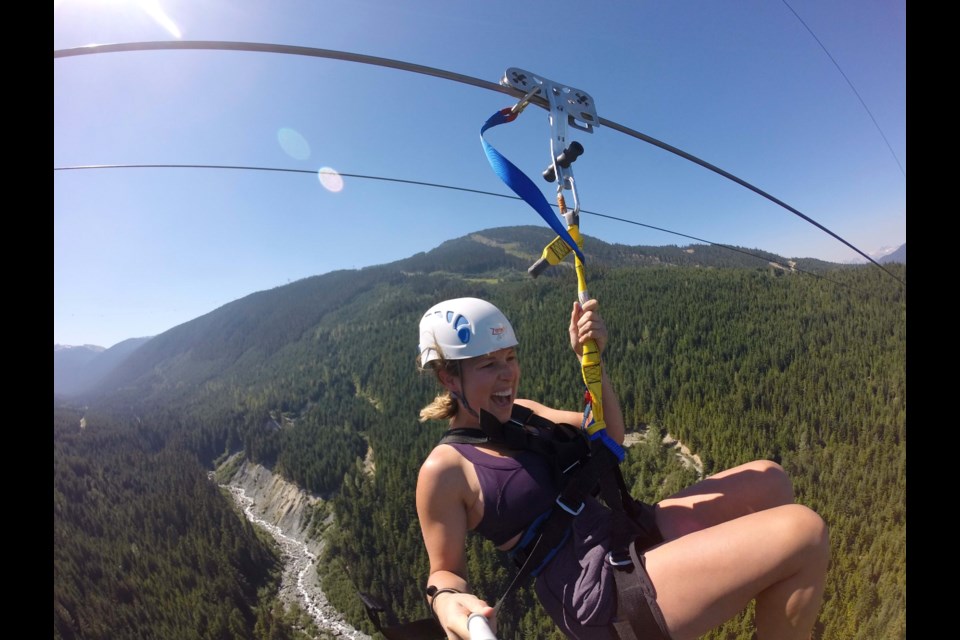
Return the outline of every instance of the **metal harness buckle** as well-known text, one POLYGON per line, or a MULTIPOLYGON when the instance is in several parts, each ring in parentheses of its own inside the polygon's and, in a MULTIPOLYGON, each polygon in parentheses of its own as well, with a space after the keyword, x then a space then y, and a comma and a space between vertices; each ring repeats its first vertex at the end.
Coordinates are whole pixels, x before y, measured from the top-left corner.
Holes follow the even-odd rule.
POLYGON ((578 516, 582 511, 586 503, 581 502, 580 506, 575 510, 566 505, 561 499, 562 498, 558 496, 556 500, 556 504, 569 514, 573 516, 578 516))

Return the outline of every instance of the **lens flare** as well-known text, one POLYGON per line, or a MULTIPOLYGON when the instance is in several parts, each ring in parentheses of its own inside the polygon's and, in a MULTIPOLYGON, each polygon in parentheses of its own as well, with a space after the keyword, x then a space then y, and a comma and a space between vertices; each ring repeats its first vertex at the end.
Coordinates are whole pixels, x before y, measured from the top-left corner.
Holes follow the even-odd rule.
POLYGON ((281 128, 277 134, 278 142, 285 153, 297 160, 304 160, 309 158, 311 154, 310 145, 300 133, 290 128, 281 128))
POLYGON ((318 172, 318 177, 321 184, 325 189, 334 193, 340 192, 344 186, 344 182, 342 176, 336 171, 329 167, 322 167, 318 172))

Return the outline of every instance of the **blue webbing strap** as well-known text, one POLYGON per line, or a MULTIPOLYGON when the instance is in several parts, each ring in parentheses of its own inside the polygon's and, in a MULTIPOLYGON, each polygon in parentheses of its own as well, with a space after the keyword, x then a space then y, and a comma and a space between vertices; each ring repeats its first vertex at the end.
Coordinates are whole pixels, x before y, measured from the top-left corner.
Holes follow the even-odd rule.
POLYGON ((517 115, 508 107, 496 112, 485 122, 480 131, 481 142, 489 162, 494 171, 507 186, 532 207, 567 244, 574 251, 581 262, 585 264, 585 258, 579 247, 559 220, 543 194, 526 175, 488 143, 484 137, 484 133, 490 128, 515 120, 517 115))
MULTIPOLYGON (((625 452, 621 446, 609 436, 605 428, 597 431, 589 436, 589 440, 600 440, 609 450, 615 454, 619 462, 623 462, 625 456, 625 452)), ((586 431, 588 427, 594 424, 594 420, 590 418, 588 423, 591 411, 591 405, 588 403, 585 407, 583 414, 583 419, 581 425, 581 429, 586 431)))
MULTIPOLYGON (((585 259, 579 247, 562 225, 542 193, 527 176, 484 139, 485 132, 491 128, 515 120, 518 114, 508 107, 495 112, 484 124, 480 131, 481 142, 489 162, 494 171, 507 186, 538 212, 557 234, 562 239, 572 248, 584 264, 585 259)), ((612 451, 619 461, 623 462, 625 451, 603 429, 594 434, 590 439, 599 439, 612 451)), ((585 420, 589 406, 584 415, 585 420)))
POLYGON ((591 441, 599 439, 616 457, 622 463, 625 457, 625 452, 621 446, 607 434, 606 429, 602 429, 588 437, 591 441))

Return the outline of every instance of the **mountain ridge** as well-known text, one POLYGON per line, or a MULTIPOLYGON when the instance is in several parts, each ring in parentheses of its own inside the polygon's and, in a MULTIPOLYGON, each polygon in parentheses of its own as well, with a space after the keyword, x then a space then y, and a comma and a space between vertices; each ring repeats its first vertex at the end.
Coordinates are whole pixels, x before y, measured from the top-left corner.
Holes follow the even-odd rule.
MULTIPOLYGON (((244 296, 154 337, 125 340, 98 355, 91 349, 71 349, 55 344, 55 396, 74 396, 132 387, 135 381, 151 377, 159 387, 168 384, 166 372, 179 362, 190 361, 188 377, 177 376, 178 385, 198 385, 235 367, 242 357, 266 357, 297 339, 329 313, 374 290, 409 281, 411 276, 451 278, 482 283, 531 280, 527 270, 541 256, 545 246, 555 237, 553 231, 540 225, 488 228, 448 240, 429 250, 392 262, 355 269, 336 270, 244 296)), ((647 246, 609 243, 584 234, 583 241, 589 273, 620 267, 664 268, 689 267, 708 269, 739 268, 773 270, 779 273, 803 272, 818 273, 831 269, 851 267, 812 259, 788 259, 762 250, 704 244, 647 246)), ((565 277, 573 269, 573 260, 569 258, 540 274, 540 278, 565 277)))

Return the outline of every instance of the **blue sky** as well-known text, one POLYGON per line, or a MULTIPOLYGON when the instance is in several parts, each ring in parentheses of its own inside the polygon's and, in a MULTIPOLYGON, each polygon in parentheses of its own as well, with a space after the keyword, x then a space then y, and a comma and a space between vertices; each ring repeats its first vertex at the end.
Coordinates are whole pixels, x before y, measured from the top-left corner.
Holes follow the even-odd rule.
MULTIPOLYGON (((54 50, 97 44, 184 40, 238 41, 314 47, 392 59, 497 82, 511 66, 591 93, 600 117, 656 138, 734 174, 802 212, 868 254, 906 242, 906 12, 904 0, 808 0, 541 2, 378 1, 62 0, 54 2, 54 50)), ((249 294, 322 273, 390 262, 486 227, 546 223, 523 202, 459 191, 347 177, 336 191, 313 174, 185 168, 143 169, 54 170, 54 344, 111 346, 125 339, 158 334, 249 294)), ((438 78, 352 62, 268 53, 194 50, 117 52, 54 59, 54 167, 130 164, 225 165, 337 172, 432 183, 512 195, 492 171, 480 145, 479 128, 492 113, 514 102, 506 95, 438 78)), ((581 232, 611 242, 639 245, 690 244, 690 238, 650 229, 647 225, 713 242, 839 262, 859 259, 849 247, 776 204, 696 164, 609 128, 569 133, 586 148, 574 167, 582 209, 637 222, 631 224, 583 214, 581 232)), ((539 184, 550 202, 556 189, 538 176, 550 160, 548 112, 532 106, 513 123, 488 131, 487 140, 539 184)))

